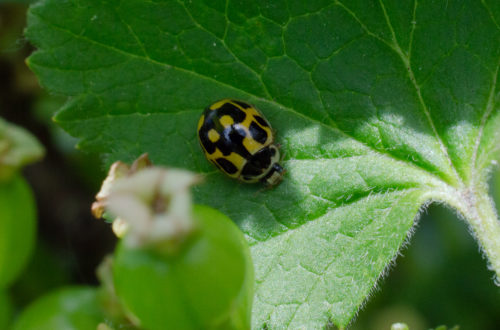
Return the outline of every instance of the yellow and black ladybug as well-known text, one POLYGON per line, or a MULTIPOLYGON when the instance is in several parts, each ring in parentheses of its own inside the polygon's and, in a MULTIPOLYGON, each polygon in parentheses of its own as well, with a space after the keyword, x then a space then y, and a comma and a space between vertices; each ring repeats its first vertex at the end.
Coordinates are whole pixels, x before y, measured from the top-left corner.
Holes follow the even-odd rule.
POLYGON ((232 99, 223 99, 212 104, 205 109, 198 123, 198 138, 208 160, 229 176, 248 183, 261 181, 271 186, 278 184, 282 179, 285 171, 279 163, 280 159, 280 153, 278 148, 274 143, 273 131, 269 123, 255 107, 244 102, 232 99))

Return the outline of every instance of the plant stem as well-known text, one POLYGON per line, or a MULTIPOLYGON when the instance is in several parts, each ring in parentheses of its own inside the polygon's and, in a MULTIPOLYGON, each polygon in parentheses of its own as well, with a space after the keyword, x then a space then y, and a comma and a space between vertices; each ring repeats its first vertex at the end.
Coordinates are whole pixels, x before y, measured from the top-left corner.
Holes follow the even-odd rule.
POLYGON ((463 202, 461 206, 455 205, 463 214, 469 224, 489 262, 489 268, 494 271, 496 275, 495 280, 495 285, 500 285, 500 224, 493 201, 485 189, 468 189, 461 195, 463 202))

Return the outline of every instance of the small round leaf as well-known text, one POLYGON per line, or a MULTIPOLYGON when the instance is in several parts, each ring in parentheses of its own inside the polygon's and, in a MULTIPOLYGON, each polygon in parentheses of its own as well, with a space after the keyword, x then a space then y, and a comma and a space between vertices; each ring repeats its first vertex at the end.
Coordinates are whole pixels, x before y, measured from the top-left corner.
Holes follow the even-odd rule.
POLYGON ((131 248, 122 242, 118 247, 113 268, 116 292, 128 309, 140 319, 142 326, 147 329, 165 329, 166 324, 177 329, 218 329, 222 328, 247 329, 250 325, 250 312, 252 297, 253 270, 248 247, 242 234, 230 219, 216 210, 203 206, 195 206, 194 217, 198 230, 175 255, 168 255, 151 250, 131 248))
POLYGON ((35 222, 36 218, 35 205, 31 189, 23 178, 17 175, 5 182, 0 183, 0 284, 0 288, 6 288, 20 273, 28 261, 33 249, 35 238, 36 229, 35 222))

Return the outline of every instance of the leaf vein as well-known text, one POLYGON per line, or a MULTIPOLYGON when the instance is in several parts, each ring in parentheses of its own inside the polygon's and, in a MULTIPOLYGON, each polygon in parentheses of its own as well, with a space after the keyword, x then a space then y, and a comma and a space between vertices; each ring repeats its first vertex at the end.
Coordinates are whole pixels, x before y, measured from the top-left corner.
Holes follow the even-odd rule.
MULTIPOLYGON (((308 293, 304 301, 299 304, 292 315, 288 324, 289 327, 290 325, 297 314, 297 313, 299 309, 304 303, 308 301, 309 298, 316 288, 316 287, 324 275, 335 261, 335 258, 332 258, 324 269, 323 271, 319 272, 318 276, 320 276, 320 279, 315 281, 308 293)), ((405 194, 403 194, 396 200, 391 204, 391 206, 386 209, 384 220, 386 219, 390 212, 399 201, 406 196, 406 194, 416 190, 417 189, 408 189, 405 194)))
POLYGON ((474 184, 476 180, 480 179, 478 174, 479 171, 477 161, 478 156, 479 148, 482 138, 484 130, 487 120, 495 108, 496 102, 495 94, 497 85, 497 79, 499 71, 500 63, 500 57, 497 62, 497 66, 492 78, 492 85, 488 99, 486 107, 485 112, 481 120, 477 137, 476 137, 473 151, 472 162, 471 167, 473 172, 471 177, 473 181, 472 184, 474 184))
MULTIPOLYGON (((225 42, 225 40, 218 37, 212 32, 208 30, 204 27, 193 17, 191 13, 183 2, 178 1, 184 8, 186 12, 195 25, 200 29, 211 35, 222 43, 225 48, 233 57, 236 61, 251 71, 257 77, 260 82, 263 89, 266 95, 270 99, 272 99, 271 95, 267 87, 264 83, 260 74, 256 70, 240 59, 225 42)), ((226 15, 226 23, 229 21, 226 15)))
POLYGON ((417 0, 414 0, 414 6, 413 11, 411 24, 412 26, 410 33, 408 51, 407 50, 409 62, 410 61, 411 63, 411 59, 413 43, 414 34, 416 27, 417 24, 416 19, 416 13, 418 4, 417 0))
MULTIPOLYGON (((175 69, 185 73, 199 78, 205 80, 213 82, 217 84, 265 101, 278 106, 289 112, 293 113, 326 128, 337 132, 363 145, 381 155, 401 162, 413 168, 422 168, 417 164, 410 162, 408 159, 400 158, 384 150, 380 150, 358 139, 339 128, 328 125, 321 121, 308 116, 296 110, 277 102, 273 99, 264 99, 250 92, 217 80, 208 76, 203 75, 197 72, 188 70, 184 68, 160 62, 151 58, 146 58, 110 45, 105 44, 82 35, 77 34, 70 30, 53 24, 40 15, 32 12, 33 16, 34 15, 51 27, 64 33, 71 34, 74 38, 79 39, 116 52, 122 55, 133 57, 162 67, 168 69, 175 69)), ((433 172, 428 174, 437 177, 433 172)), ((370 35, 374 36, 370 31, 370 35)), ((377 39, 381 39, 378 36, 377 39)))
POLYGON ((485 0, 481 0, 481 2, 485 8, 487 10, 490 17, 490 18, 497 28, 499 31, 500 29, 500 25, 494 16, 492 12, 490 7, 486 4, 485 0))
POLYGON ((433 120, 430 112, 423 98, 419 84, 418 84, 411 65, 409 57, 405 55, 400 46, 397 39, 388 14, 384 5, 383 0, 379 0, 380 5, 384 14, 385 19, 390 31, 391 31, 392 37, 394 43, 394 47, 392 47, 399 56, 408 72, 408 77, 410 81, 414 87, 423 112, 429 124, 436 139, 440 146, 441 151, 447 160, 450 168, 453 172, 454 178, 460 186, 464 186, 463 182, 456 169, 445 145, 438 132, 433 120))
MULTIPOLYGON (((144 44, 137 34, 129 23, 125 21, 118 11, 116 7, 112 7, 120 21, 126 26, 128 30, 134 38, 141 49, 143 53, 146 58, 150 59, 150 57, 144 45, 144 44)), ((120 7, 122 2, 120 1, 118 7, 120 7)))

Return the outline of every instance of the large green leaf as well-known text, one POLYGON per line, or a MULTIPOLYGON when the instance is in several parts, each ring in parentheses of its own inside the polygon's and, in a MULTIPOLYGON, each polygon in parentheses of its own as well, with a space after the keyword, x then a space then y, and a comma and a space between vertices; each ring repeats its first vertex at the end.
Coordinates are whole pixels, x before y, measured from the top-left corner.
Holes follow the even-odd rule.
POLYGON ((130 160, 147 151, 155 163, 180 167, 207 174, 207 182, 196 191, 196 201, 219 208, 235 221, 249 238, 256 269, 256 286, 253 324, 255 328, 307 327, 316 329, 330 322, 345 328, 404 242, 422 205, 436 199, 454 206, 469 221, 496 273, 500 274, 500 227, 485 188, 488 168, 497 154, 500 130, 498 71, 500 56, 500 7, 496 1, 360 1, 295 0, 267 1, 235 0, 155 1, 132 0, 112 1, 44 0, 30 9, 27 36, 39 49, 27 61, 47 90, 72 97, 55 119, 71 134, 81 138, 81 148, 106 153, 108 161, 130 160), (288 171, 283 182, 275 189, 262 191, 260 186, 239 184, 223 176, 205 160, 196 140, 196 124, 203 108, 215 100, 227 97, 238 98, 257 105, 272 123, 285 155, 284 166, 288 171))
POLYGON ((6 293, 4 291, 0 291, 0 327, 2 328, 6 328, 9 323, 12 316, 12 308, 10 299, 6 293))

